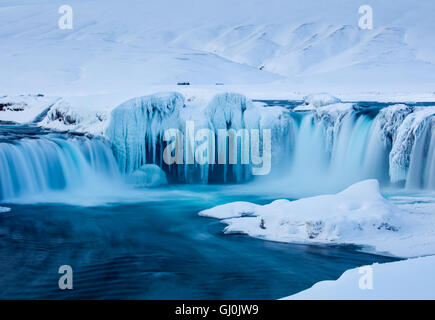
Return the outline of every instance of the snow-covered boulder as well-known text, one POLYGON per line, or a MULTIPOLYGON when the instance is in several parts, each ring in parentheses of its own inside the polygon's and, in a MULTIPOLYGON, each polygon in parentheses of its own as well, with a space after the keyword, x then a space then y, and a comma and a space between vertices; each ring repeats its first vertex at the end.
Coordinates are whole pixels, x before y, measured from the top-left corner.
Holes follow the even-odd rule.
POLYGON ((180 110, 184 107, 184 97, 180 93, 172 92, 166 93, 158 93, 151 95, 131 99, 121 104, 112 111, 109 127, 107 128, 106 135, 112 143, 115 155, 122 172, 130 173, 150 161, 156 164, 157 152, 157 144, 161 142, 164 130, 171 128, 180 128, 179 117, 180 110))
POLYGON ((336 104, 341 102, 341 100, 328 93, 320 93, 316 94, 311 94, 304 97, 303 102, 301 105, 293 109, 293 111, 311 111, 321 107, 333 104, 336 104))
POLYGON ((152 164, 146 164, 141 167, 130 174, 127 178, 127 182, 137 187, 154 187, 164 185, 168 183, 165 172, 161 168, 156 165, 152 164))

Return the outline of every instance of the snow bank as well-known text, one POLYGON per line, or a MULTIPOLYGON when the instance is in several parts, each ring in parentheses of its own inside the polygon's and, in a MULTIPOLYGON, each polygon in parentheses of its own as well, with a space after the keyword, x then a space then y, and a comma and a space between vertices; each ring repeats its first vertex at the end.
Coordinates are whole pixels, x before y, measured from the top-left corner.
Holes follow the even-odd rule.
POLYGON ((340 103, 342 101, 341 100, 328 93, 320 93, 316 94, 312 94, 304 97, 304 99, 303 104, 293 109, 295 111, 308 111, 315 110, 318 108, 329 105, 334 104, 340 103))
POLYGON ((107 128, 109 120, 109 114, 106 108, 96 108, 92 105, 92 101, 91 97, 84 107, 73 103, 74 99, 62 98, 52 105, 46 114, 38 123, 38 125, 48 129, 59 131, 71 131, 83 133, 87 133, 98 136, 103 135, 106 128, 107 128))
POLYGON ((42 95, 23 95, 19 96, 6 96, 0 97, 0 121, 9 121, 23 124, 24 123, 28 123, 34 121, 56 102, 60 98, 54 97, 46 97, 42 95))
POLYGON ((165 172, 161 168, 156 165, 152 164, 143 165, 143 166, 136 170, 127 177, 127 182, 137 187, 154 187, 168 184, 165 172))
POLYGON ((435 253, 435 237, 432 232, 435 225, 435 214, 429 210, 424 214, 415 214, 388 201, 380 194, 378 182, 374 180, 367 180, 355 184, 338 194, 317 196, 294 201, 278 200, 263 206, 250 203, 239 202, 226 204, 200 212, 198 215, 220 219, 228 226, 224 229, 224 233, 244 233, 251 236, 273 241, 324 244, 354 244, 364 246, 366 251, 388 252, 393 255, 410 257, 435 253))
POLYGON ((414 259, 382 264, 374 264, 370 266, 373 273, 373 288, 361 290, 359 284, 361 279, 366 271, 360 273, 360 271, 367 270, 358 268, 348 270, 342 274, 338 280, 334 281, 325 281, 319 282, 309 289, 282 299, 291 300, 322 300, 324 299, 333 300, 337 299, 344 300, 418 300, 435 299, 435 277, 433 277, 433 272, 435 264, 435 256, 428 256, 414 259))

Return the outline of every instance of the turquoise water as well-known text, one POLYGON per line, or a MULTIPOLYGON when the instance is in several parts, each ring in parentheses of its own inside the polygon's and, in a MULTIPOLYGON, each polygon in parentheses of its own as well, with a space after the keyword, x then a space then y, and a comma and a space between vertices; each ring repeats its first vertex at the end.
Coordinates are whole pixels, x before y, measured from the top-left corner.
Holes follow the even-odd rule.
POLYGON ((56 204, 9 205, 13 210, 0 216, 0 298, 48 299, 102 299, 106 298, 135 299, 277 299, 308 288, 318 281, 337 278, 347 269, 375 262, 386 262, 394 259, 359 252, 353 247, 314 246, 278 243, 256 239, 243 235, 225 235, 222 231, 224 226, 219 221, 197 216, 199 211, 214 205, 235 200, 253 201, 257 203, 270 202, 270 198, 234 191, 232 186, 180 186, 176 188, 160 189, 149 192, 137 193, 137 197, 150 200, 137 202, 103 204, 90 207, 56 204), (59 290, 58 285, 58 267, 67 264, 73 268, 73 290, 59 290))

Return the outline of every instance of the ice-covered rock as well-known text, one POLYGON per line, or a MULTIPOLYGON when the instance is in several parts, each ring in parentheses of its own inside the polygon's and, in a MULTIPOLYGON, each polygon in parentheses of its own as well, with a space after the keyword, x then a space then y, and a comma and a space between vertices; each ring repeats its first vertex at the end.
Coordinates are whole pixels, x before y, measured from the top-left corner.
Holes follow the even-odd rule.
POLYGON ((267 107, 261 104, 255 103, 244 112, 245 125, 249 129, 257 129, 262 130, 267 129, 271 130, 271 139, 272 165, 280 163, 284 159, 288 158, 295 143, 297 126, 294 119, 290 115, 290 111, 283 107, 267 107))
POLYGON ((397 134, 398 129, 403 122, 406 117, 413 111, 412 107, 404 104, 396 104, 380 110, 374 121, 373 125, 373 129, 377 134, 386 148, 390 148, 394 141, 397 134))
POLYGON ((409 168, 412 160, 421 172, 424 168, 426 161, 429 157, 433 158, 433 156, 425 152, 429 147, 430 138, 434 132, 435 122, 435 107, 416 107, 413 112, 407 116, 397 130, 396 136, 393 142, 392 149, 389 158, 389 170, 391 181, 396 182, 407 180, 409 168))
POLYGON ((165 129, 180 127, 179 118, 180 111, 184 106, 184 96, 175 92, 169 92, 167 93, 157 93, 152 95, 134 98, 123 103, 112 111, 110 124, 106 132, 107 137, 112 143, 115 155, 117 159, 122 172, 130 173, 148 162, 156 163, 158 152, 157 148, 161 146, 162 136, 165 129))
POLYGON ((340 131, 342 129, 344 120, 352 116, 353 110, 353 103, 337 103, 335 104, 331 104, 317 109, 314 116, 317 122, 324 126, 325 130, 326 144, 326 149, 328 153, 332 152, 335 141, 336 141, 340 131))
POLYGON ((319 93, 317 94, 313 94, 305 96, 302 104, 293 109, 293 111, 311 111, 321 107, 333 104, 336 104, 341 102, 341 100, 328 93, 319 93))
POLYGON ((248 106, 251 102, 243 95, 236 93, 230 93, 228 92, 215 95, 206 108, 206 112, 209 118, 211 128, 215 130, 224 129, 239 129, 245 127, 244 119, 243 115, 248 106))
POLYGON ((168 183, 165 172, 161 168, 156 165, 152 164, 146 164, 141 167, 130 174, 127 178, 127 182, 137 187, 154 187, 164 185, 168 183))

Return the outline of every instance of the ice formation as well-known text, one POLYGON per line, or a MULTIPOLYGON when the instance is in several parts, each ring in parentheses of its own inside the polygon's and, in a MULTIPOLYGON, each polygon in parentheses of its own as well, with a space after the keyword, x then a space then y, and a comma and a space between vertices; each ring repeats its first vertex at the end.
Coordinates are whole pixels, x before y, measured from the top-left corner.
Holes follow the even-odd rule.
POLYGON ((244 113, 248 107, 249 101, 246 97, 240 94, 234 93, 224 93, 215 95, 206 108, 206 112, 209 118, 210 123, 210 127, 216 130, 221 129, 239 129, 245 127, 244 117, 244 113))
POLYGON ((407 186, 411 188, 428 187, 434 188, 435 173, 434 168, 435 157, 434 153, 435 117, 435 107, 416 107, 413 112, 407 116, 397 130, 390 155, 390 176, 392 182, 406 181, 407 186))
MULTIPOLYGON (((227 92, 219 93, 208 99, 185 99, 181 93, 169 92, 131 99, 112 110, 103 108, 86 111, 85 104, 79 108, 64 99, 56 100, 39 124, 47 128, 91 133, 98 135, 104 134, 110 141, 120 168, 123 173, 129 174, 145 164, 156 164, 165 171, 170 182, 193 183, 240 182, 252 179, 253 165, 241 164, 240 144, 233 153, 237 153, 238 163, 234 164, 187 164, 185 144, 182 154, 184 164, 175 166, 163 163, 162 154, 167 143, 161 139, 165 129, 177 129, 186 137, 186 121, 194 121, 195 130, 206 128, 215 131, 215 155, 226 148, 227 141, 218 139, 218 130, 223 130, 226 134, 237 133, 241 130, 271 130, 272 172, 285 172, 280 174, 289 186, 296 186, 300 189, 318 187, 326 191, 337 190, 360 180, 374 178, 379 180, 382 185, 392 184, 414 189, 434 189, 435 182, 433 125, 434 107, 398 104, 380 108, 368 108, 352 103, 343 103, 329 94, 319 94, 307 96, 304 104, 314 106, 312 112, 299 113, 283 107, 271 107, 259 102, 252 102, 242 94, 227 92)), ((199 146, 198 141, 192 148, 199 146)), ((260 133, 260 148, 262 143, 260 133)))
POLYGON ((121 171, 128 174, 147 163, 162 164, 160 153, 163 151, 162 146, 162 136, 165 129, 181 127, 178 120, 180 111, 184 106, 184 98, 181 94, 174 92, 168 93, 159 93, 132 99, 122 104, 113 110, 111 116, 110 124, 106 132, 107 136, 112 143, 115 156, 117 159, 121 171))

